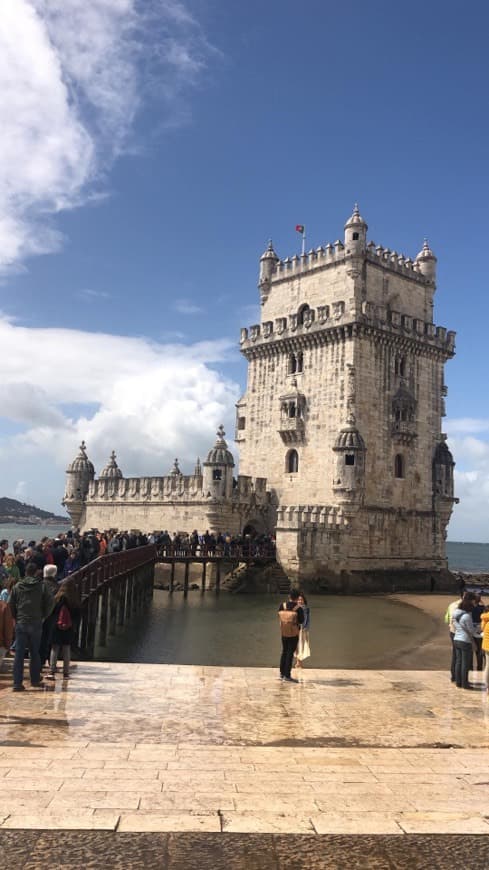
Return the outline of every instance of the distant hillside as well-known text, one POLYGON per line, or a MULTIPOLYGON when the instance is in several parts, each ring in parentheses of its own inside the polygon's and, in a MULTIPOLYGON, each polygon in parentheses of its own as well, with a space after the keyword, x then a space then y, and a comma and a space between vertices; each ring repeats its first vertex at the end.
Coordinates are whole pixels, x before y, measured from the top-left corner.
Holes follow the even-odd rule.
POLYGON ((45 511, 35 506, 26 504, 11 498, 4 497, 0 497, 0 523, 5 524, 15 523, 22 524, 46 524, 64 522, 69 522, 67 517, 60 516, 48 511, 45 511))

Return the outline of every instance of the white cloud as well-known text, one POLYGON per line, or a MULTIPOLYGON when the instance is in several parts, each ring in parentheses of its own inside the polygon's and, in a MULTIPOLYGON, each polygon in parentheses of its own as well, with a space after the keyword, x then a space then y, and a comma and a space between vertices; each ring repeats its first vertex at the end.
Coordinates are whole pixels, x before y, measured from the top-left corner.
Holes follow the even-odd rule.
POLYGON ((52 217, 61 210, 73 208, 99 195, 104 172, 121 152, 137 146, 130 138, 135 116, 146 98, 157 104, 158 125, 171 126, 180 113, 184 89, 195 85, 212 49, 185 5, 175 0, 2 0, 0 11, 0 227, 0 270, 19 268, 26 257, 58 249, 63 241, 52 217))
POLYGON ((478 438, 472 433, 483 433, 489 429, 486 420, 463 418, 446 421, 446 427, 449 437, 449 446, 456 462, 455 475, 455 494, 460 500, 460 504, 455 506, 447 536, 452 540, 475 541, 489 541, 489 441, 478 438))
POLYGON ((464 418, 452 419, 448 418, 445 422, 445 425, 447 432, 455 434, 489 432, 489 419, 473 418, 464 418))
POLYGON ((105 291, 94 290, 89 288, 84 288, 77 291, 76 296, 84 301, 88 302, 92 302, 103 299, 109 299, 113 295, 105 291))
MULTIPOLYGON (((33 329, 0 320, 0 345, 2 349, 2 382, 0 402, 2 416, 24 424, 23 432, 0 439, 0 477, 4 491, 13 491, 20 474, 26 482, 26 497, 40 506, 56 507, 63 493, 65 465, 75 456, 81 438, 86 440, 90 457, 98 470, 104 465, 111 450, 115 449, 124 474, 163 474, 169 471, 175 456, 180 457, 183 468, 191 469, 197 455, 204 455, 214 443, 216 428, 222 422, 229 427, 234 426, 234 406, 239 394, 238 385, 221 376, 211 365, 226 360, 234 343, 226 340, 185 345, 156 343, 147 339, 91 333, 65 329, 33 329), (96 410, 87 417, 85 409, 89 402, 96 410), (70 408, 71 417, 65 414, 66 405, 70 408)), ((232 443, 232 429, 227 429, 232 443)))
POLYGON ((14 490, 14 497, 19 500, 22 500, 25 494, 26 488, 26 482, 20 479, 17 483, 14 490))
POLYGON ((174 310, 181 314, 186 315, 194 315, 202 313, 203 309, 199 306, 187 299, 182 298, 175 300, 173 306, 174 310))

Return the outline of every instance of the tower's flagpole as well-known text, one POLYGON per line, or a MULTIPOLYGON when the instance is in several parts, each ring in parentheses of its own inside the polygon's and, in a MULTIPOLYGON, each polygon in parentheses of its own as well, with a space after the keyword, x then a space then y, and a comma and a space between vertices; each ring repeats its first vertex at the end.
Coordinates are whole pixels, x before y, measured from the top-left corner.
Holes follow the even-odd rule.
POLYGON ((306 238, 305 225, 296 225, 296 231, 300 233, 302 238, 301 253, 303 257, 305 253, 305 244, 306 238))

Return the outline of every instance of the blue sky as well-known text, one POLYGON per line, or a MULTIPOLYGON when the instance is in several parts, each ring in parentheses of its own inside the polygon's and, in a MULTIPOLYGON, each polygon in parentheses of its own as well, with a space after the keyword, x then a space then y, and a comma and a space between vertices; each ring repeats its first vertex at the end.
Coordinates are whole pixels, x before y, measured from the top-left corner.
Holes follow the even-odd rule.
POLYGON ((435 322, 457 331, 457 357, 447 365, 447 429, 457 462, 457 488, 462 501, 449 527, 451 539, 489 540, 485 522, 489 483, 489 425, 483 356, 488 308, 485 274, 487 222, 487 66, 485 44, 489 14, 483 2, 472 2, 463 11, 458 3, 352 3, 214 0, 93 0, 88 11, 83 0, 5 0, 0 10, 0 70, 2 130, 8 130, 0 149, 0 253, 5 381, 0 390, 0 471, 5 492, 56 509, 63 489, 63 468, 84 433, 97 468, 115 446, 125 473, 166 473, 175 452, 187 468, 208 447, 221 416, 232 438, 234 401, 245 384, 245 367, 236 349, 239 328, 256 320, 258 258, 270 235, 282 257, 297 250, 296 223, 305 223, 311 246, 337 239, 356 200, 369 224, 369 238, 413 257, 427 235, 439 261, 435 322), (114 336, 101 351, 90 332, 114 336))

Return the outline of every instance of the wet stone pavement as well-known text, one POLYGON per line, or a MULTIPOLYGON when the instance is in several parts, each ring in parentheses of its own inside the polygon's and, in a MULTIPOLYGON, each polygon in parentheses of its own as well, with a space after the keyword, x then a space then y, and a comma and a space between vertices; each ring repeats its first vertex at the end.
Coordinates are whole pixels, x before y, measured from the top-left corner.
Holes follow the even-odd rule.
POLYGON ((42 867, 54 862, 46 856, 54 849, 56 867, 100 866, 100 848, 110 866, 194 867, 202 867, 205 854, 213 867, 404 867, 412 848, 409 866, 454 866, 453 851, 466 841, 472 867, 489 865, 489 708, 486 692, 457 690, 443 672, 305 670, 300 684, 283 684, 272 669, 100 663, 79 663, 69 682, 58 677, 53 688, 12 694, 8 662, 0 674, 0 867, 42 867), (66 847, 58 854, 60 831, 66 847))

